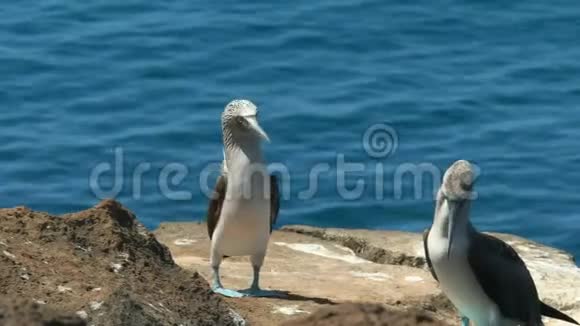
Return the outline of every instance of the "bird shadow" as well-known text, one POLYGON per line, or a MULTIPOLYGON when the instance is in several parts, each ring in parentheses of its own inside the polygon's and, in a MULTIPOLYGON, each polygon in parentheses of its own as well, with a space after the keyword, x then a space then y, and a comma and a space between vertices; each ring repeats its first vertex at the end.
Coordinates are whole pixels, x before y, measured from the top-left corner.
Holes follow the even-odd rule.
POLYGON ((282 300, 293 301, 313 302, 317 304, 326 305, 335 305, 339 304, 327 298, 313 297, 305 296, 290 292, 291 291, 277 291, 279 295, 277 298, 282 300))

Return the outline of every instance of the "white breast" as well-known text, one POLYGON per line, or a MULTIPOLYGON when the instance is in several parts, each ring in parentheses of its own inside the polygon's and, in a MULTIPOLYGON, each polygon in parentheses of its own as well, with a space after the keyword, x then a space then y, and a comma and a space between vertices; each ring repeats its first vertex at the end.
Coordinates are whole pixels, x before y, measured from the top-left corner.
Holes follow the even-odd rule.
POLYGON ((228 184, 220 218, 216 231, 216 239, 219 252, 225 255, 234 256, 252 255, 258 253, 265 253, 270 235, 270 212, 271 208, 269 196, 265 196, 264 190, 269 190, 269 176, 264 165, 260 164, 246 165, 239 164, 229 167, 228 184), (255 175, 250 179, 249 174, 255 175))
POLYGON ((221 234, 220 248, 219 251, 228 256, 235 256, 250 255, 261 252, 265 253, 270 234, 269 205, 255 203, 251 201, 239 201, 233 205, 224 205, 217 232, 221 234))

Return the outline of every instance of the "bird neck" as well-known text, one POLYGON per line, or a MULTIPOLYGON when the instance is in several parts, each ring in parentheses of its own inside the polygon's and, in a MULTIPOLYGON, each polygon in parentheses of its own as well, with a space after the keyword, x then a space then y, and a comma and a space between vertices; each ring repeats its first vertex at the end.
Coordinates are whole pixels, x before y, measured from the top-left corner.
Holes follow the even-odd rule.
POLYGON ((261 141, 259 138, 252 135, 247 135, 237 134, 228 128, 224 128, 223 132, 224 140, 224 154, 228 171, 240 169, 242 165, 249 165, 260 164, 264 163, 261 146, 261 141))
MULTIPOLYGON (((454 214, 454 236, 456 239, 460 237, 468 237, 470 233, 474 230, 469 218, 470 202, 466 201, 454 214)), ((437 206, 435 212, 434 221, 432 230, 437 236, 448 240, 449 228, 450 212, 446 202, 442 201, 437 203, 437 206)))

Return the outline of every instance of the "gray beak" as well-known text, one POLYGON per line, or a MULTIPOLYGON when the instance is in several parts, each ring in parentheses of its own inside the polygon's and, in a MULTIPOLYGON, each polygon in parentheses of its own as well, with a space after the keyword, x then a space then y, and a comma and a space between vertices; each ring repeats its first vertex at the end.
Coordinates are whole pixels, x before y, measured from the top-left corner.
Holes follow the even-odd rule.
POLYGON ((256 118, 256 116, 246 116, 245 118, 249 124, 252 130, 262 138, 268 142, 270 142, 270 140, 268 136, 265 131, 261 128, 256 118))
POLYGON ((455 203, 451 203, 447 201, 448 208, 449 210, 448 215, 449 213, 448 222, 448 248, 447 257, 449 260, 451 252, 452 249, 454 232, 456 213, 457 204, 455 203))

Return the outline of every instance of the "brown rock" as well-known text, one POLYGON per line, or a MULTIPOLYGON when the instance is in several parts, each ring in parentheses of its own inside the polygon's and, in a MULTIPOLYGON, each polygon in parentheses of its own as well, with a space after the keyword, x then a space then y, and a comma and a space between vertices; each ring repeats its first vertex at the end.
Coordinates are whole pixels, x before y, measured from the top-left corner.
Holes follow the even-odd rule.
MULTIPOLYGON (((262 298, 226 299, 254 325, 277 325, 295 318, 304 317, 324 307, 333 311, 333 305, 350 302, 367 302, 381 304, 400 310, 420 309, 437 319, 456 324, 460 322, 453 306, 441 292, 426 267, 421 234, 416 233, 387 231, 328 229, 303 226, 288 226, 273 232, 261 278, 262 286, 268 289, 288 291, 289 295, 282 299, 262 298)), ((569 254, 516 236, 495 234, 515 247, 528 266, 543 300, 580 320, 580 271, 569 254)), ((208 258, 210 245, 205 224, 193 223, 164 223, 155 232, 158 239, 169 247, 177 264, 187 269, 199 271, 206 279, 211 277, 208 258)), ((236 289, 247 288, 253 275, 247 258, 231 257, 222 264, 222 277, 224 285, 236 289)), ((563 322, 547 318, 543 321, 549 326, 567 325, 563 322)))
POLYGON ((7 326, 87 326, 86 322, 77 316, 54 311, 42 305, 19 299, 15 300, 7 300, 5 299, 0 301, 0 325, 7 326))
MULTIPOLYGON (((573 256, 566 252, 517 236, 508 234, 492 233, 492 235, 501 239, 513 247, 525 262, 532 275, 539 293, 541 300, 561 310, 576 319, 580 319, 580 269, 576 264, 573 256)), ((426 268, 421 235, 416 233, 393 231, 356 230, 334 229, 323 229, 298 225, 294 226, 286 226, 282 230, 286 232, 306 234, 319 239, 335 241, 355 251, 357 255, 375 262, 392 264, 401 263, 405 265, 426 268)), ((444 295, 440 295, 419 303, 422 308, 432 311, 453 311, 453 307, 444 295)), ((544 318, 545 325, 551 326, 570 325, 565 322, 554 319, 544 318)))
POLYGON ((57 217, 23 208, 9 209, 0 209, 0 296, 10 298, 23 298, 29 301, 46 303, 47 307, 57 307, 65 313, 82 316, 92 325, 240 325, 242 321, 221 298, 212 293, 206 281, 194 271, 185 271, 175 264, 168 249, 140 224, 132 213, 113 200, 105 200, 93 208, 77 213, 57 217))
MULTIPOLYGON (((252 325, 277 325, 295 318, 305 316, 321 308, 349 302, 369 302, 385 304, 400 309, 410 309, 419 308, 433 313, 437 318, 459 321, 445 297, 441 296, 436 284, 427 270, 403 264, 403 262, 420 261, 420 258, 402 259, 400 264, 385 264, 372 262, 358 255, 355 249, 355 237, 348 234, 348 230, 343 230, 341 239, 351 239, 346 244, 353 247, 346 247, 344 242, 331 239, 322 239, 303 232, 277 231, 273 232, 269 245, 268 252, 261 274, 261 286, 267 289, 289 291, 287 298, 261 298, 225 299, 242 313, 252 325)), ((189 270, 196 270, 209 280, 211 276, 208 257, 210 245, 205 224, 191 223, 163 223, 155 233, 158 239, 169 247, 177 264, 189 270)), ((224 286, 235 289, 243 289, 248 287, 252 279, 252 269, 247 257, 232 257, 225 260, 221 268, 221 275, 224 286)), ((399 241, 410 247, 415 245, 399 239, 399 241)), ((389 243, 395 243, 396 239, 391 238, 389 243)), ((388 254, 394 258, 400 254, 388 254)), ((371 241, 364 248, 370 248, 371 241)), ((322 228, 317 232, 325 232, 322 228)))
POLYGON ((350 303, 336 306, 323 308, 307 317, 293 320, 282 325, 285 326, 409 326, 420 325, 422 326, 433 325, 441 326, 445 324, 434 320, 431 316, 421 312, 407 312, 397 311, 378 304, 360 304, 350 303))

